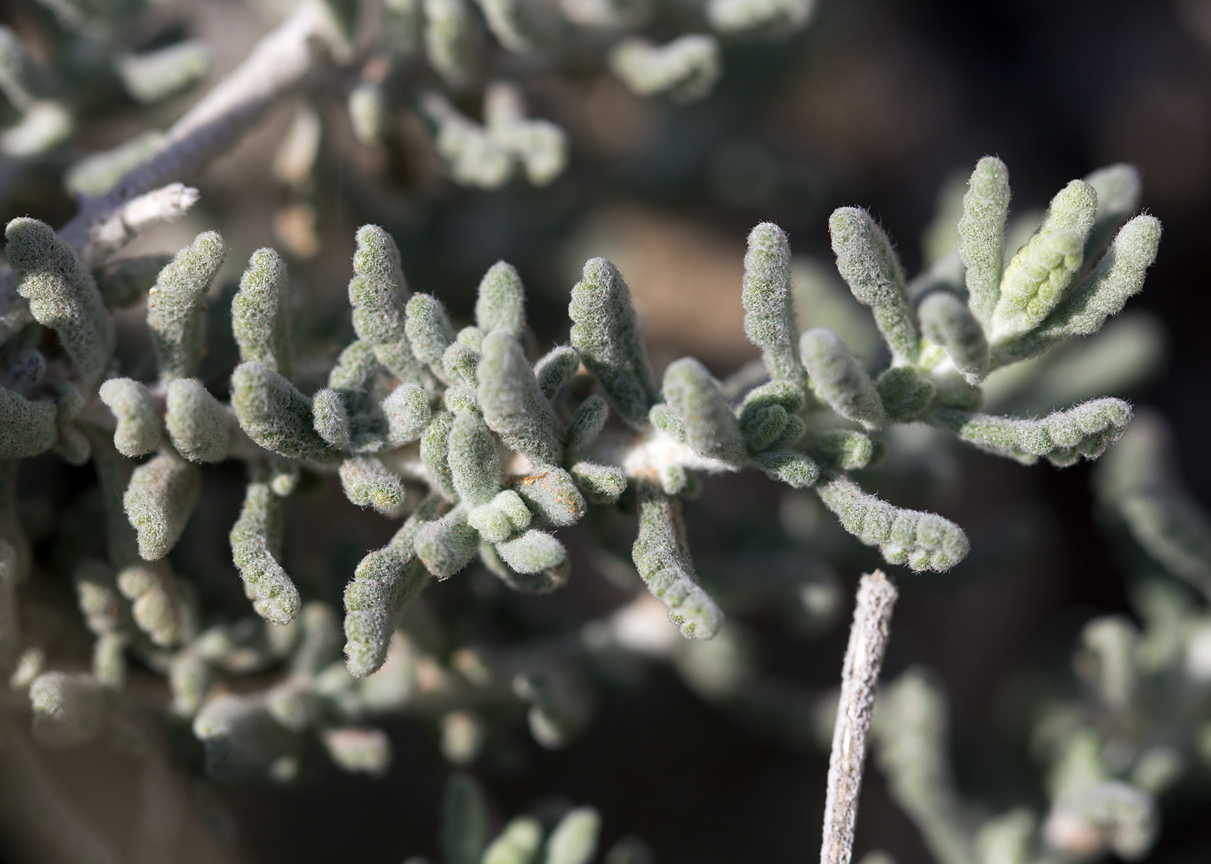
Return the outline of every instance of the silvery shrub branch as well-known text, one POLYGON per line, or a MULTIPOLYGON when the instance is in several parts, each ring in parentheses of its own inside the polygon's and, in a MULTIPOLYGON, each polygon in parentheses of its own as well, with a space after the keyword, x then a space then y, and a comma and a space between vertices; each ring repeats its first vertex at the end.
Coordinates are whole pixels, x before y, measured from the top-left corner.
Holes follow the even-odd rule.
MULTIPOLYGON (((1133 216, 1135 196, 1105 192, 1139 187, 1132 169, 1120 165, 1071 183, 1057 195, 1033 237, 1017 250, 1004 248, 1009 186, 1005 166, 989 156, 976 165, 964 202, 958 256, 909 283, 886 233, 860 208, 840 208, 829 221, 838 270, 882 334, 886 354, 872 366, 859 361, 834 332, 799 324, 790 301, 790 242, 778 226, 764 222, 750 233, 740 294, 746 334, 763 355, 763 380, 740 387, 720 383, 693 357, 674 361, 660 375, 651 367, 624 276, 606 259, 591 259, 571 292, 569 341, 540 357, 529 355, 521 274, 502 261, 483 275, 472 322, 454 322, 437 296, 411 290, 395 240, 375 225, 359 229, 348 293, 356 339, 337 356, 324 387, 306 394, 295 385, 286 263, 273 249, 260 249, 248 261, 229 315, 240 358, 224 402, 195 377, 206 348, 203 313, 226 248, 217 232, 203 233, 169 260, 136 258, 89 265, 64 237, 36 219, 16 218, 6 226, 6 256, 34 321, 5 342, 0 409, 0 460, 6 471, 5 564, 0 619, 14 621, 15 587, 24 577, 29 557, 15 525, 14 470, 21 460, 52 449, 71 464, 93 463, 107 508, 108 541, 104 556, 79 560, 75 577, 82 610, 96 641, 92 673, 29 672, 35 729, 43 740, 69 744, 103 732, 131 652, 171 677, 175 709, 191 717, 216 777, 261 771, 288 777, 301 730, 359 723, 368 713, 359 684, 390 660, 397 622, 422 591, 478 562, 515 591, 555 591, 569 579, 569 558, 557 534, 594 508, 621 504, 637 513, 633 565, 684 637, 709 640, 725 616, 697 578, 681 503, 705 475, 754 470, 795 489, 812 489, 854 538, 913 570, 946 571, 968 554, 968 539, 955 521, 885 502, 853 477, 888 448, 883 432, 897 424, 926 423, 982 450, 1028 464, 1042 458, 1060 466, 1098 456, 1126 430, 1132 409, 1118 398, 1093 399, 1038 419, 981 414, 981 381, 1000 368, 1092 332, 1138 290, 1156 251, 1160 225, 1151 215, 1133 216), (342 626, 327 607, 309 603, 282 565, 283 503, 306 477, 334 474, 350 502, 398 520, 394 538, 361 559, 345 588, 344 669, 337 666, 342 626), (242 509, 230 532, 231 554, 252 610, 272 625, 258 645, 235 650, 230 632, 205 628, 195 598, 167 559, 197 505, 206 464, 240 461, 248 477, 242 509), (111 310, 144 299, 158 373, 134 377, 117 362, 111 310), (206 697, 215 678, 234 663, 263 664, 288 654, 295 658, 290 678, 264 695, 206 697)), ((575 677, 544 674, 514 685, 534 705, 531 727, 555 739, 576 722, 575 677)), ((26 656, 22 635, 6 626, 0 647, 12 665, 26 656)), ((349 755, 333 742, 333 759, 349 755)))

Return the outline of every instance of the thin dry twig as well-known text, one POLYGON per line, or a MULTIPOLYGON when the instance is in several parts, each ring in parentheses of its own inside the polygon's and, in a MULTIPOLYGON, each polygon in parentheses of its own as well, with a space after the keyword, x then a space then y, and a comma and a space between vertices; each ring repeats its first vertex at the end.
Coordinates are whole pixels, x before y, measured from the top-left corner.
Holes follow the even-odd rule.
POLYGON ((847 864, 851 859, 854 833, 868 732, 874 707, 876 686, 889 634, 889 622, 898 591, 881 571, 877 570, 860 579, 848 646, 843 666, 841 691, 831 751, 821 857, 821 864, 847 864))

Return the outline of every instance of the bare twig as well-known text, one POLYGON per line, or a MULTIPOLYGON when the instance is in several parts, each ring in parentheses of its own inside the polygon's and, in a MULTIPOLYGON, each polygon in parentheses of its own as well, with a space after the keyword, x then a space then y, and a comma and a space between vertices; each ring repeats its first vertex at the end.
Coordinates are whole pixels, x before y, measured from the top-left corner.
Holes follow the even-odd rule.
POLYGON ((847 864, 851 860, 853 839, 868 731, 874 706, 875 689, 888 637, 891 612, 897 596, 896 589, 880 570, 860 579, 848 646, 843 667, 842 684, 831 752, 820 864, 847 864))

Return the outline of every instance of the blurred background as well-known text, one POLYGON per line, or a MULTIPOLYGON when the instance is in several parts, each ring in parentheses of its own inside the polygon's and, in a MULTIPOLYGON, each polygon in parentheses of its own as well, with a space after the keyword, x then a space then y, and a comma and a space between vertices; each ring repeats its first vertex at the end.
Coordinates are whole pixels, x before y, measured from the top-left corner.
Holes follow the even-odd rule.
MULTIPOLYGON (((1014 214, 1041 209, 1064 183, 1109 163, 1131 162, 1143 173, 1143 205, 1165 224, 1159 258, 1131 309, 1167 335, 1165 351, 1125 385, 1137 406, 1154 408, 1172 423, 1180 472, 1195 498, 1211 506, 1206 382, 1211 379, 1207 239, 1211 234, 1211 0, 971 3, 936 0, 820 0, 812 25, 782 43, 726 43, 723 76, 710 98, 688 105, 634 96, 593 61, 522 70, 531 115, 553 120, 570 133, 570 168, 543 189, 515 182, 498 191, 463 190, 446 179, 418 116, 406 107, 396 113, 390 147, 358 144, 339 103, 313 102, 325 119, 320 168, 307 184, 292 186, 267 169, 301 105, 289 102, 197 181, 202 201, 184 222, 150 231, 134 251, 174 251, 202 230, 219 229, 232 249, 223 275, 235 280, 254 248, 271 244, 288 256, 300 310, 300 387, 317 386, 352 333, 346 295, 355 228, 374 221, 397 238, 411 288, 440 296, 457 322, 469 320, 480 275, 499 258, 517 266, 529 290, 529 317, 540 351, 567 340, 567 298, 586 257, 609 256, 632 287, 656 369, 690 353, 722 378, 758 355, 743 335, 740 289, 746 233, 761 220, 781 224, 814 292, 800 307, 802 327, 865 314, 837 293, 826 219, 839 205, 869 208, 894 240, 909 274, 921 271, 935 218, 981 155, 996 154, 1010 167, 1014 214)), ((560 751, 546 751, 510 722, 474 771, 502 817, 557 797, 599 808, 607 841, 629 833, 646 839, 659 862, 792 862, 815 857, 823 811, 828 731, 817 701, 837 686, 853 587, 879 558, 828 526, 811 496, 785 495, 761 477, 710 478, 687 512, 690 544, 703 577, 738 598, 725 605, 773 692, 768 704, 805 706, 788 720, 704 697, 663 665, 601 689, 585 733, 560 751), (835 574, 838 600, 813 622, 788 623, 775 607, 743 603, 746 579, 790 565, 794 557, 835 574)), ((919 466, 905 461, 876 488, 895 503, 937 510, 966 527, 975 552, 945 576, 890 570, 902 588, 886 668, 891 676, 916 663, 935 669, 952 700, 951 748, 960 789, 992 811, 1041 796, 1022 734, 1023 707, 1042 679, 1064 680, 1079 626, 1093 615, 1128 611, 1129 582, 1098 522, 1086 466, 1025 468, 974 452, 942 451, 923 440, 919 466)), ((206 787, 211 832, 193 825, 188 860, 397 862, 413 854, 436 855, 436 820, 445 766, 432 723, 388 719, 396 761, 382 780, 345 775, 323 762, 295 786, 206 787)), ((486 641, 574 625, 620 605, 635 589, 628 556, 633 518, 609 513, 561 534, 572 552, 573 580, 555 596, 535 598, 500 592, 480 573, 436 586, 426 594, 435 621, 459 620, 465 638, 486 641), (500 611, 476 617, 487 595, 500 611)), ((391 522, 356 510, 332 490, 292 506, 285 565, 312 595, 335 600, 360 556, 392 535, 391 522)), ((63 167, 86 153, 115 146, 145 128, 149 113, 99 104, 65 151, 3 177, 3 221, 25 213, 59 225, 75 212, 60 184, 63 167)), ((184 31, 212 46, 214 81, 272 25, 263 8, 238 0, 177 0, 160 5, 125 39, 136 47, 184 31)), ((134 830, 145 807, 133 768, 120 755, 100 750, 47 756, 70 801, 116 838, 134 830)), ((237 613, 242 599, 223 542, 239 507, 239 473, 207 475, 207 504, 173 557, 179 571, 227 585, 207 596, 237 613)), ((888 798, 877 770, 864 786, 855 858, 881 847, 903 864, 930 861, 915 828, 888 798)), ((1149 862, 1204 862, 1211 843, 1205 805, 1190 797, 1165 802, 1162 836, 1149 862)), ((79 472, 46 458, 36 484, 52 509, 70 505, 79 472)), ((30 7, 0 2, 0 20, 24 35, 39 31, 30 7)), ((123 353, 145 348, 138 308, 125 315, 123 353)), ((186 96, 154 110, 153 122, 166 125, 196 96, 186 96)))

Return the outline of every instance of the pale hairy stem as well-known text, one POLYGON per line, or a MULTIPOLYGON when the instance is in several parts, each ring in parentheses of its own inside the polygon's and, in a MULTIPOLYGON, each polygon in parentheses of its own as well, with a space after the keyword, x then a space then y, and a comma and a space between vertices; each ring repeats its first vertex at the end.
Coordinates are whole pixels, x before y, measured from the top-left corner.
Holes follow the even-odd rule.
MULTIPOLYGON (((306 4, 253 47, 247 58, 169 129, 161 147, 143 163, 130 170, 113 189, 101 197, 82 200, 80 212, 58 232, 92 269, 132 238, 135 231, 147 222, 149 208, 162 207, 164 216, 171 216, 184 202, 179 199, 189 191, 171 184, 197 175, 207 164, 239 142, 254 124, 265 117, 272 103, 298 86, 318 62, 322 52, 316 43, 324 25, 319 12, 310 3, 306 4)), ((15 274, 11 270, 0 276, 0 341, 32 321, 26 302, 15 293, 15 274)))
POLYGON ((821 864, 847 864, 851 860, 854 834, 868 733, 874 707, 876 685, 888 639, 891 614, 897 595, 896 589, 880 570, 860 579, 849 641, 843 667, 841 691, 831 750, 821 856, 821 864))

